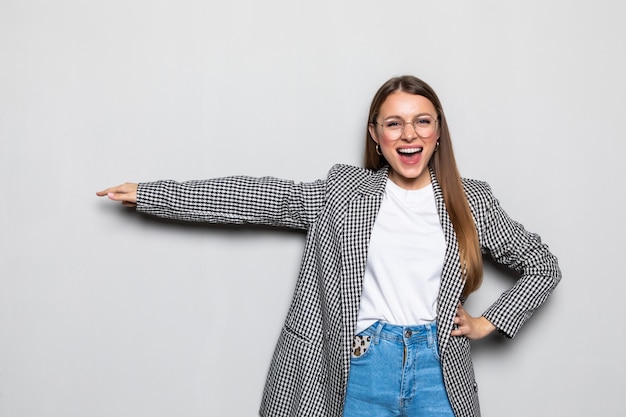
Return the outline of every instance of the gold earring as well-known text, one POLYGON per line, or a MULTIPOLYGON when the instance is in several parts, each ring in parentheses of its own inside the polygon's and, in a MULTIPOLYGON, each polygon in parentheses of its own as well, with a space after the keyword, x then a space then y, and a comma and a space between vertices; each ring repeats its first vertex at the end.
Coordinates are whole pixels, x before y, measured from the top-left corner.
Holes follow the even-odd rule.
POLYGON ((439 140, 436 142, 436 146, 434 152, 438 152, 437 151, 439 148, 440 143, 439 140))
POLYGON ((376 153, 380 156, 382 156, 383 155, 381 151, 380 152, 380 148, 378 142, 375 147, 376 151, 376 153))

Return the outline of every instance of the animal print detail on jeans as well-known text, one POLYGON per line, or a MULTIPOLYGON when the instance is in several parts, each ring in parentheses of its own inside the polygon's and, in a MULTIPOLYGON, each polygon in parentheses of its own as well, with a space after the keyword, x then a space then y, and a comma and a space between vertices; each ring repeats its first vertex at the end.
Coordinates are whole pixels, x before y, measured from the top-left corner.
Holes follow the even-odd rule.
POLYGON ((356 335, 353 342, 353 346, 352 357, 358 357, 362 355, 369 349, 371 342, 371 336, 363 335, 365 336, 356 335))

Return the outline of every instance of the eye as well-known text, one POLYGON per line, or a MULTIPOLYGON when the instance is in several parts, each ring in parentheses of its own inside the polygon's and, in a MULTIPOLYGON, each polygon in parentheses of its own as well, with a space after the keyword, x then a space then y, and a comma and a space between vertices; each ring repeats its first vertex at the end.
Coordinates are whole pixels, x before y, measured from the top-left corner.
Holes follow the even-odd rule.
POLYGON ((432 118, 428 117, 423 117, 415 120, 415 124, 418 126, 422 126, 425 127, 429 126, 434 122, 432 118))
POLYGON ((394 129, 398 129, 402 127, 402 125, 404 124, 397 120, 387 120, 383 122, 383 124, 385 128, 394 129))

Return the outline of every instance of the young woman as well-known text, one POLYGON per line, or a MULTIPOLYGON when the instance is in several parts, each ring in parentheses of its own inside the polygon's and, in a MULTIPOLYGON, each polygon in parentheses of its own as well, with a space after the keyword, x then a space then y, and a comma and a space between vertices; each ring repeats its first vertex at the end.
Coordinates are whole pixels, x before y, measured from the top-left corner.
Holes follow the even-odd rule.
POLYGON ((97 193, 151 215, 193 221, 239 224, 252 223, 304 229, 307 233, 304 257, 293 299, 272 359, 261 406, 261 416, 390 416, 467 417, 480 415, 469 340, 483 338, 495 330, 513 338, 523 324, 546 299, 561 278, 557 260, 539 238, 508 217, 485 183, 459 177, 445 116, 439 99, 427 83, 409 75, 388 80, 378 91, 371 104, 366 136, 365 168, 334 165, 326 179, 304 184, 273 178, 232 177, 179 183, 171 181, 119 185, 97 193), (482 252, 517 271, 521 277, 479 317, 472 317, 463 308, 462 301, 480 286, 482 274, 482 252))

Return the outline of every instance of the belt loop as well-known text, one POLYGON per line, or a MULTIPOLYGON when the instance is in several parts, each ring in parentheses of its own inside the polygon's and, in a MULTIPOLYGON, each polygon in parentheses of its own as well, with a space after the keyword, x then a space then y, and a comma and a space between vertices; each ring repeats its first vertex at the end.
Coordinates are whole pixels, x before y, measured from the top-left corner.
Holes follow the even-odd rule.
POLYGON ((380 321, 379 321, 376 328, 375 333, 373 338, 372 343, 377 344, 378 344, 380 337, 380 335, 384 326, 384 322, 380 321))
POLYGON ((433 323, 428 323, 427 326, 427 330, 428 344, 429 348, 433 346, 436 333, 436 325, 433 325, 433 323))

